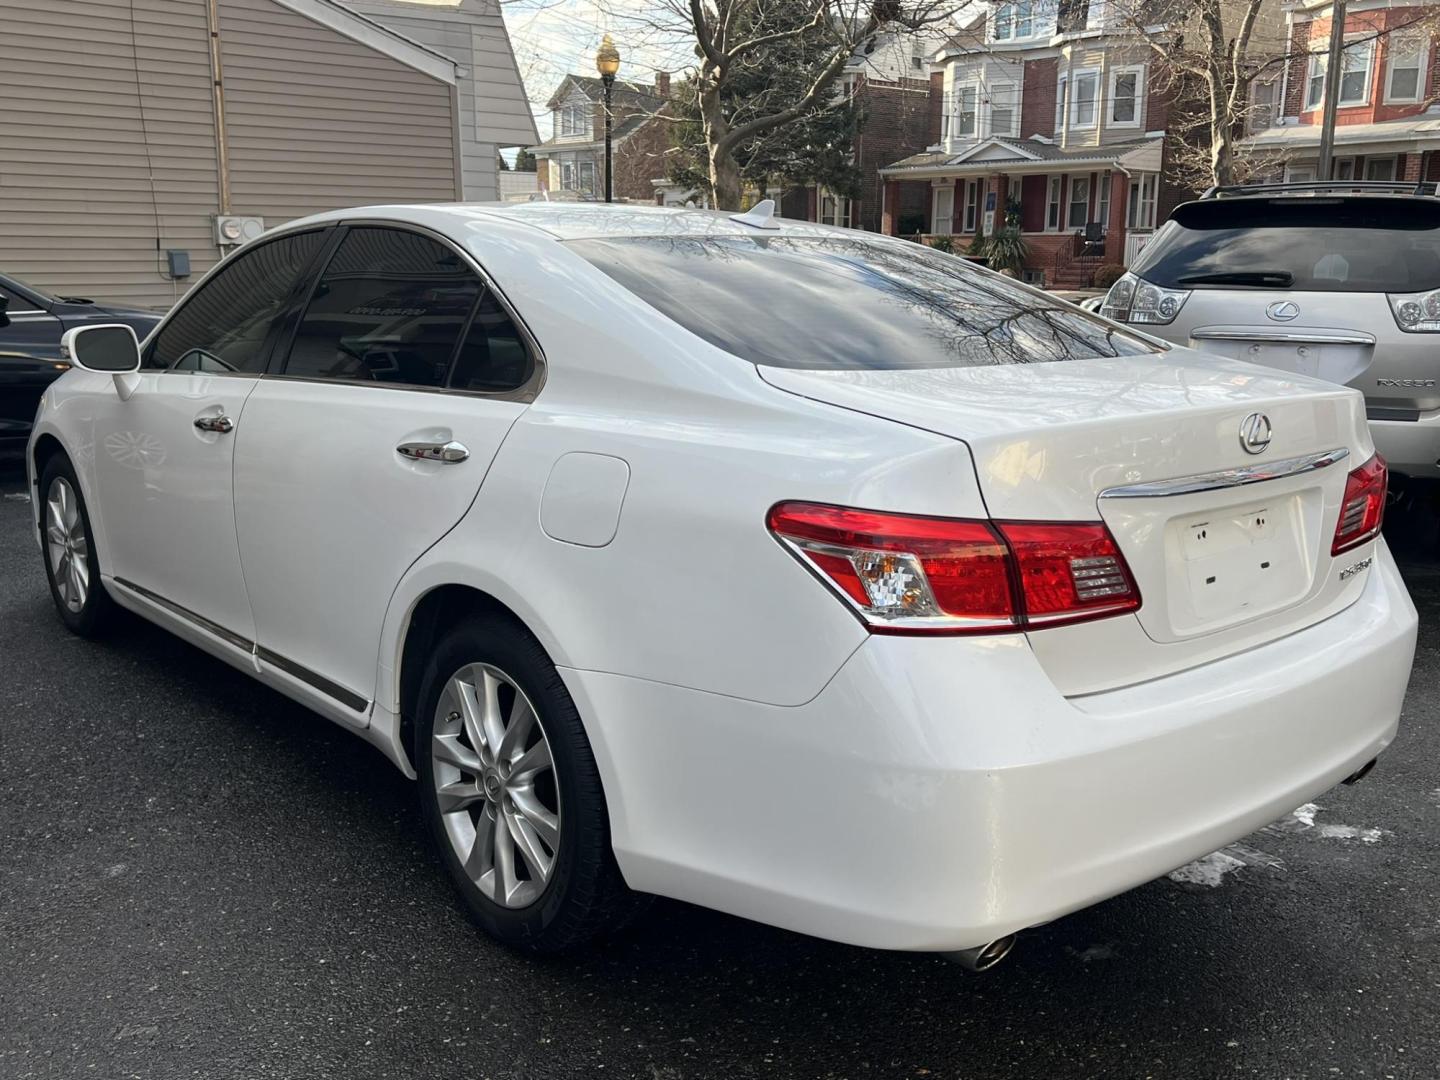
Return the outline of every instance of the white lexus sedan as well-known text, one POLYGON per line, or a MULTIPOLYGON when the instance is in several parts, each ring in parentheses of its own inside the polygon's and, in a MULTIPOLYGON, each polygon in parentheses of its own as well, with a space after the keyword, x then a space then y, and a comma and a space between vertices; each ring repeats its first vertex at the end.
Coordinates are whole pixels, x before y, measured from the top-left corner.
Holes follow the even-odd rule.
POLYGON ((79 635, 99 634, 119 607, 142 615, 369 740, 418 784, 424 820, 470 913, 495 938, 534 951, 559 951, 619 925, 654 893, 858 946, 943 952, 981 968, 1004 956, 1015 933, 1143 883, 1234 840, 1366 769, 1395 736, 1418 620, 1380 531, 1387 481, 1355 390, 1169 346, 953 257, 891 238, 771 218, 655 208, 530 203, 510 206, 389 206, 316 215, 247 244, 204 278, 141 346, 124 326, 71 331, 72 369, 45 394, 28 451, 38 536, 58 614, 79 635))

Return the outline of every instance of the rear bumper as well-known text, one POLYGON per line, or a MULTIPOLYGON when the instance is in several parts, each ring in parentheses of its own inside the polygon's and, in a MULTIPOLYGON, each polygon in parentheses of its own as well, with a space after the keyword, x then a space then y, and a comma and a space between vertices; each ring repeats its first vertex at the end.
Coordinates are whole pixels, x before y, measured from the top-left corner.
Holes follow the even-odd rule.
POLYGON ((869 638, 815 699, 797 708, 774 707, 605 673, 563 671, 591 734, 605 783, 617 859, 631 886, 837 941, 891 949, 946 950, 970 947, 1118 894, 1243 836, 1329 788, 1385 748, 1394 735, 1414 652, 1417 616, 1383 541, 1361 598, 1347 610, 1301 632, 1233 657, 1127 689, 1066 700, 1057 693, 1022 637, 979 639, 869 638))
POLYGON ((1392 472, 1418 478, 1440 478, 1440 410, 1421 414, 1419 419, 1411 421, 1370 420, 1369 425, 1375 448, 1383 455, 1392 472))

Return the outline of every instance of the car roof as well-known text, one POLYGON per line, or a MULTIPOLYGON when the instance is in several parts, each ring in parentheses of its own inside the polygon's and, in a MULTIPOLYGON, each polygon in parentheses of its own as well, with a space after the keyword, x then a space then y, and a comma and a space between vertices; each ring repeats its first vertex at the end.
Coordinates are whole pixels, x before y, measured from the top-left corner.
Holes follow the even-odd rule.
MULTIPOLYGON (((596 238, 676 236, 691 237, 753 237, 787 235, 855 237, 852 230, 775 217, 770 219, 773 228, 744 223, 736 213, 641 204, 555 202, 420 204, 400 204, 349 208, 317 215, 285 225, 286 230, 302 225, 376 219, 410 222, 448 233, 461 232, 461 227, 485 220, 509 223, 561 241, 596 238)), ((883 239, 879 234, 870 233, 866 238, 883 239)))

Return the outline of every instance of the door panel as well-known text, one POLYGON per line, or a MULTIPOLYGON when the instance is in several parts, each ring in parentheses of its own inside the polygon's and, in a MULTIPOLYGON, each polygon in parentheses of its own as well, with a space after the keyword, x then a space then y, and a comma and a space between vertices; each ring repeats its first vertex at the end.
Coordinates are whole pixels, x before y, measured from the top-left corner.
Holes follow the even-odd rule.
POLYGON ((336 687, 369 701, 373 696, 380 628, 391 596, 405 570, 464 516, 509 428, 526 407, 522 402, 381 386, 278 378, 263 380, 247 404, 244 428, 237 432, 234 478, 240 554, 263 659, 318 686, 295 667, 336 685, 319 689, 336 697, 336 687), (464 460, 451 462, 403 456, 396 447, 417 443, 436 446, 459 442, 468 453, 464 460))
POLYGON ((94 438, 96 487, 105 524, 107 574, 135 584, 245 640, 253 640, 254 629, 239 564, 231 486, 234 436, 243 423, 244 404, 257 383, 255 378, 149 371, 137 375, 138 385, 127 401, 112 392, 97 405, 94 438), (235 428, 227 433, 196 429, 196 418, 228 416, 235 428))
POLYGON ((0 312, 0 443, 10 440, 20 441, 27 438, 44 388, 68 366, 62 363, 59 345, 64 328, 57 317, 30 304, 17 295, 0 288, 0 299, 8 301, 8 307, 0 312))

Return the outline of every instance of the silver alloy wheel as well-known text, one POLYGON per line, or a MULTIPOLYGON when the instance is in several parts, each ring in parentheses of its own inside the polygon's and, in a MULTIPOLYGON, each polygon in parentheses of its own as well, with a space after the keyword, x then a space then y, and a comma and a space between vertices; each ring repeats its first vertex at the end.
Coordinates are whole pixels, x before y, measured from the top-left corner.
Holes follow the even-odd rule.
POLYGON ((464 666, 448 680, 437 705, 431 747, 436 801, 450 842, 466 873, 486 897, 506 908, 523 908, 538 899, 554 871, 560 840, 560 799, 548 740, 534 707, 515 681, 493 665, 480 663, 464 666))
POLYGON ((53 581, 58 594, 68 610, 78 613, 84 608, 90 585, 90 565, 87 539, 76 493, 66 478, 57 476, 51 483, 46 502, 45 532, 53 581))

